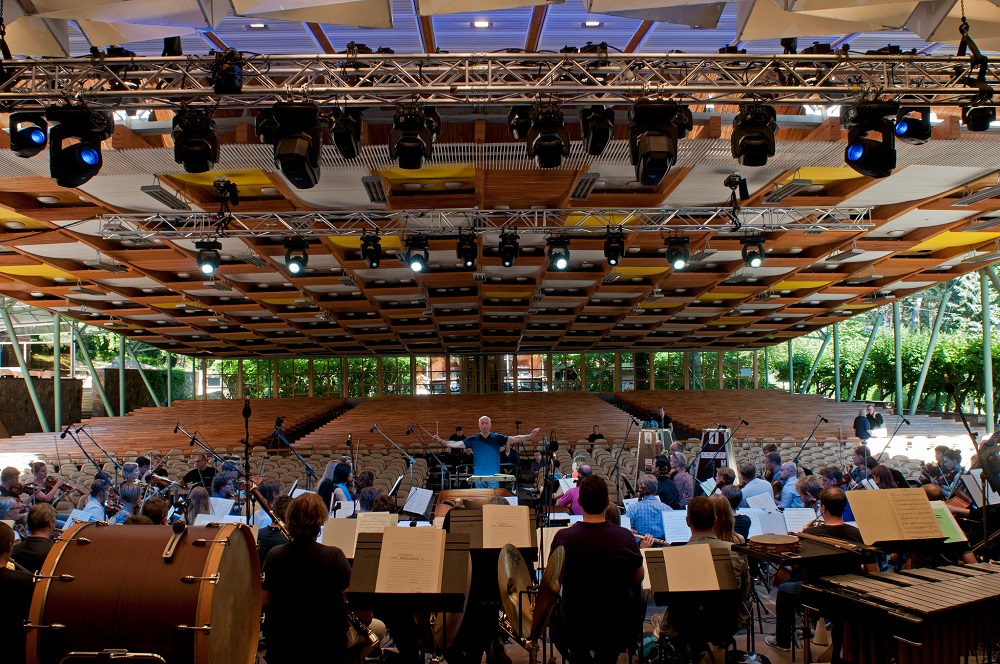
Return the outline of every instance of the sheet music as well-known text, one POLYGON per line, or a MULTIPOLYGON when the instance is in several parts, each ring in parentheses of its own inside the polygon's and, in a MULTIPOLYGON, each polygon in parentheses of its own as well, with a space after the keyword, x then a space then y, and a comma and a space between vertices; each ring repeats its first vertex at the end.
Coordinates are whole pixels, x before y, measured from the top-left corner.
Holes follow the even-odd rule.
POLYGON ((351 559, 355 558, 358 527, 358 520, 350 519, 338 519, 330 517, 322 529, 321 541, 323 545, 336 547, 342 550, 347 558, 351 559))
POLYGON ((715 491, 716 485, 716 481, 714 477, 712 477, 700 483, 700 485, 705 494, 709 496, 715 491))
POLYGON ((783 513, 786 526, 786 532, 791 532, 798 533, 805 529, 812 521, 816 519, 816 512, 810 508, 786 508, 783 513))
POLYGON ((968 541, 967 537, 961 529, 947 505, 944 501, 929 501, 942 534, 947 537, 944 543, 949 543, 959 541, 968 541))
POLYGON ((232 515, 226 514, 222 515, 208 514, 197 515, 193 525, 206 525, 210 523, 246 523, 246 517, 238 515, 232 515))
POLYGON ((430 506, 434 493, 432 490, 416 487, 412 487, 408 495, 407 499, 402 509, 403 512, 410 514, 422 515, 426 514, 430 506))
POLYGON ((213 515, 221 516, 225 516, 229 515, 235 503, 234 499, 229 499, 210 497, 210 501, 213 515))
POLYGON ((518 505, 518 497, 516 496, 507 496, 505 498, 509 505, 516 506, 518 505))
POLYGON ((879 490, 878 486, 873 479, 869 478, 863 478, 859 483, 867 490, 879 490))
POLYGON ((772 494, 764 493, 751 495, 745 499, 750 508, 755 508, 770 511, 777 509, 772 494))
POLYGON ((627 516, 623 515, 620 518, 620 526, 628 530, 631 530, 631 525, 630 520, 627 516))
POLYGON ((291 500, 301 495, 312 493, 317 493, 314 491, 310 491, 303 488, 293 488, 288 494, 291 500))
MULTIPOLYGON (((63 527, 63 530, 68 529, 74 522, 90 522, 94 519, 87 512, 77 509, 73 509, 63 527)), ((14 524, 10 521, 10 525, 14 524)))
POLYGON ((624 505, 626 509, 626 510, 632 505, 636 504, 639 500, 639 498, 627 498, 625 499, 624 500, 624 505))
POLYGON ((769 534, 787 534, 787 528, 783 513, 776 511, 762 511, 759 518, 762 533, 769 534))
POLYGON ((375 592, 388 593, 439 593, 441 589, 444 563, 444 555, 447 532, 436 528, 388 528, 383 535, 375 592))
POLYGON ((355 501, 335 501, 334 506, 333 517, 343 519, 348 518, 354 515, 356 507, 355 501))
POLYGON ((550 526, 537 529, 536 535, 541 545, 541 550, 539 559, 535 564, 535 568, 540 567, 542 562, 547 561, 552 549, 552 540, 557 532, 564 529, 566 527, 552 527, 550 526))
POLYGON ((381 533, 388 527, 396 526, 398 522, 398 515, 387 512, 367 512, 363 513, 359 513, 356 520, 358 533, 381 533))
POLYGON ((763 534, 761 523, 761 516, 765 511, 758 508, 743 508, 736 511, 736 514, 745 515, 749 517, 751 523, 748 535, 751 537, 757 535, 763 534))
POLYGON ((443 529, 445 517, 434 517, 433 522, 434 527, 439 529, 443 529))
POLYGON ((710 545, 706 544, 696 544, 679 547, 672 547, 659 549, 664 558, 669 592, 699 592, 720 590, 719 582, 715 567, 710 545))
POLYGON ((942 533, 926 495, 922 489, 898 489, 892 492, 890 504, 897 521, 900 525, 905 539, 923 539, 940 537, 942 533))
POLYGON ((577 478, 568 477, 564 477, 559 480, 559 484, 564 494, 576 486, 577 482, 577 478))
POLYGON ((484 505, 482 509, 483 513, 483 549, 498 549, 509 543, 519 547, 531 547, 529 510, 527 506, 484 505))
MULTIPOLYGON (((977 506, 981 508, 985 506, 982 493, 982 469, 974 469, 970 471, 973 481, 971 482, 964 482, 977 506)), ((986 487, 987 489, 989 505, 992 506, 1000 505, 1000 495, 987 483, 986 487)))
POLYGON ((569 523, 572 524, 578 523, 583 521, 583 515, 575 515, 571 514, 570 516, 569 514, 569 523))
POLYGON ((662 511, 662 516, 664 531, 664 540, 671 543, 685 543, 689 541, 690 537, 690 529, 686 522, 686 512, 682 510, 662 511))
POLYGON ((641 551, 643 560, 643 566, 644 574, 641 586, 642 590, 651 590, 648 566, 647 562, 649 555, 653 555, 657 556, 661 555, 659 549, 652 548, 648 549, 644 549, 641 551))
POLYGON ((942 533, 923 489, 888 489, 877 491, 852 491, 847 494, 850 505, 865 543, 871 545, 880 542, 890 542, 915 539, 941 539, 942 533))

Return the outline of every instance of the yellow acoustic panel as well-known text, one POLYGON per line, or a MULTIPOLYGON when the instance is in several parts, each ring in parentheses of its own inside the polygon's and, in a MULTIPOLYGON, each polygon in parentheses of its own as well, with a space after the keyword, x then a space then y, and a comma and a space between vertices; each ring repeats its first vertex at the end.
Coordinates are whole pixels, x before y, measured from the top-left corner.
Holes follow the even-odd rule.
POLYGON ((474 183, 476 176, 476 170, 475 166, 457 165, 441 165, 443 166, 426 167, 416 170, 393 167, 387 167, 380 169, 379 173, 391 183, 419 182, 443 180, 465 181, 471 179, 474 183))
POLYGON ((190 301, 183 301, 176 300, 172 301, 151 304, 151 306, 163 309, 199 308, 206 308, 206 306, 200 302, 190 301))
MULTIPOLYGON (((359 250, 361 246, 361 240, 360 236, 331 236, 323 238, 334 247, 349 249, 359 250)), ((382 236, 380 239, 383 255, 389 252, 400 250, 402 247, 402 239, 397 236, 382 236)))
POLYGON ((667 267, 627 267, 619 266, 615 268, 614 272, 625 278, 652 276, 663 274, 667 271, 667 267))
POLYGON ((564 224, 567 226, 617 226, 624 225, 626 226, 639 224, 642 220, 639 216, 627 217, 624 215, 602 215, 599 217, 593 217, 577 214, 570 214, 565 217, 564 224))
POLYGON ((228 179, 239 187, 268 186, 273 186, 271 180, 259 168, 249 170, 242 170, 222 171, 214 170, 198 174, 179 173, 170 175, 175 180, 198 186, 213 187, 216 180, 221 179, 228 179))
POLYGON ((68 279, 72 279, 73 275, 60 269, 50 266, 42 264, 36 265, 10 266, 0 267, 0 272, 11 275, 18 276, 40 277, 44 278, 53 279, 57 277, 62 277, 68 279))
POLYGON ((709 293, 701 295, 699 298, 703 303, 707 300, 711 300, 744 299, 750 297, 751 293, 733 293, 723 292, 721 293, 709 293))
POLYGON ((806 281, 791 280, 787 281, 782 281, 777 283, 772 286, 772 290, 776 291, 785 290, 812 289, 821 287, 827 285, 832 282, 830 280, 818 281, 806 281))
POLYGON ((811 181, 815 184, 824 185, 834 184, 843 181, 853 179, 860 177, 857 172, 845 165, 840 167, 809 167, 799 169, 796 174, 786 180, 797 179, 807 179, 811 181))
POLYGON ((990 232, 946 232, 929 239, 901 254, 908 255, 932 253, 947 248, 977 245, 1000 237, 1000 233, 990 232))

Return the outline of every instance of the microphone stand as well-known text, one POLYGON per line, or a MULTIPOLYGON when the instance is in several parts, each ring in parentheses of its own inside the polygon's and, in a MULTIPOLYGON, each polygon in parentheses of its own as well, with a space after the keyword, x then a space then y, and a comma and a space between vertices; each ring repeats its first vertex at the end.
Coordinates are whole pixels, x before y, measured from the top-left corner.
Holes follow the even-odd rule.
POLYGON ((220 463, 225 463, 225 460, 219 455, 209 446, 197 438, 198 433, 196 432, 192 434, 188 433, 179 423, 177 429, 182 433, 189 438, 189 445, 193 446, 196 444, 204 451, 213 457, 214 461, 220 463))
POLYGON ((412 480, 413 474, 412 470, 416 460, 399 445, 383 432, 379 427, 377 421, 371 429, 370 433, 376 431, 382 436, 407 459, 409 467, 409 472, 411 487, 412 485, 412 480))
MULTIPOLYGON (((616 489, 619 495, 621 494, 621 488, 620 483, 622 479, 619 466, 620 459, 626 447, 631 428, 638 423, 631 416, 625 435, 622 447, 619 450, 615 458, 615 462, 611 474, 613 478, 616 489)), ((634 494, 633 488, 628 486, 630 497, 634 494)))
MULTIPOLYGON (((737 427, 727 430, 729 431, 728 435, 725 439, 724 445, 724 449, 727 453, 727 460, 731 463, 735 464, 735 459, 729 459, 728 450, 730 444, 734 438, 737 431, 743 426, 748 424, 746 420, 739 417, 740 421, 736 426, 737 427)), ((717 466, 718 462, 717 457, 713 457, 713 478, 718 470, 717 466)))
POLYGON ((276 440, 285 445, 299 461, 303 466, 306 472, 306 490, 311 491, 311 481, 316 478, 315 472, 312 468, 294 448, 281 431, 283 417, 277 417, 275 423, 275 427, 269 447, 273 447, 276 440))
POLYGON ((441 491, 445 491, 445 475, 449 472, 445 463, 431 450, 426 442, 420 436, 419 432, 415 431, 415 422, 407 432, 407 436, 412 432, 428 453, 441 467, 441 491))
POLYGON ((795 458, 794 458, 793 462, 797 467, 800 456, 803 452, 815 433, 819 426, 825 419, 821 416, 817 416, 817 421, 811 432, 807 438, 803 443, 795 458))
MULTIPOLYGON (((115 470, 115 474, 114 485, 117 491, 119 472, 122 467, 120 463, 105 450, 93 437, 86 429, 87 424, 76 429, 76 433, 84 433, 114 466, 115 470)), ((74 436, 74 440, 80 445, 80 443, 74 436)), ((102 470, 99 467, 98 470, 102 470)))
MULTIPOLYGON (((72 425, 68 425, 60 437, 61 438, 68 434, 86 458, 96 469, 98 477, 110 481, 110 479, 93 457, 88 453, 72 430, 72 425)), ((82 427, 76 431, 82 430, 82 427)), ((117 461, 115 465, 117 470, 117 461)))
POLYGON ((251 492, 250 459, 249 424, 249 420, 252 414, 249 397, 245 397, 245 402, 242 411, 242 415, 244 419, 245 430, 244 449, 244 476, 245 498, 247 502, 247 523, 253 526, 255 512, 253 508, 254 502, 253 493, 251 492))
POLYGON ((554 429, 552 430, 547 441, 543 438, 543 451, 544 465, 540 471, 543 475, 541 496, 539 498, 539 504, 536 513, 536 528, 548 524, 549 520, 549 516, 547 508, 552 496, 552 492, 549 477, 553 470, 552 456, 558 448, 558 444, 554 429))
MULTIPOLYGON (((904 423, 908 425, 909 421, 904 417, 900 416, 900 420, 896 427, 883 448, 876 458, 876 462, 880 463, 882 455, 885 453, 888 447, 896 434, 904 423)), ((975 441, 975 438, 972 439, 975 441)))

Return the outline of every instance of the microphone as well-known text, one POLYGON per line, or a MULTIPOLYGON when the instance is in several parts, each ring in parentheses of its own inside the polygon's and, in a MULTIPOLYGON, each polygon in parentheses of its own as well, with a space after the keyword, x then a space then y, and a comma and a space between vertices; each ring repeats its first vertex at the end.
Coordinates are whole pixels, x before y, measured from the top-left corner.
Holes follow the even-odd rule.
POLYGON ((823 422, 825 423, 829 423, 829 420, 821 415, 818 415, 819 419, 823 422))
POLYGON ((175 426, 173 434, 174 433, 175 435, 178 431, 181 423, 182 422, 178 421, 175 426))
POLYGON ((60 435, 60 439, 65 439, 66 436, 72 428, 73 424, 69 424, 66 428, 60 435))
POLYGON ((244 419, 249 419, 251 415, 250 397, 245 397, 245 403, 243 408, 242 415, 244 419))
POLYGON ((378 422, 377 422, 370 428, 369 432, 371 433, 373 432, 377 429, 378 425, 378 422))
POLYGON ((349 433, 346 442, 349 448, 352 446, 352 435, 353 434, 349 433))
POLYGON ((909 420, 908 420, 904 417, 901 416, 902 421, 906 424, 909 425, 911 424, 909 420))
POLYGON ((193 447, 195 443, 196 436, 197 436, 197 432, 196 431, 195 435, 192 435, 189 442, 189 446, 193 447))
POLYGON ((412 423, 406 432, 406 435, 411 435, 415 425, 413 424, 412 423))
POLYGON ((83 432, 87 425, 85 424, 75 430, 76 434, 77 433, 83 432))
POLYGON ((741 418, 741 423, 745 426, 749 426, 749 422, 744 419, 741 418))
POLYGON ((641 422, 636 421, 638 420, 632 419, 632 425, 635 426, 641 426, 640 423, 641 422))

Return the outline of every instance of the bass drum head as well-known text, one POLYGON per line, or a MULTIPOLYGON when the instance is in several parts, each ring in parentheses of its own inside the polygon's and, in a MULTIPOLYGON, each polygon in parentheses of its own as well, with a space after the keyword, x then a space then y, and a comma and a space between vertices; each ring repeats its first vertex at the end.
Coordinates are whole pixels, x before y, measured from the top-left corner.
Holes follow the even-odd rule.
POLYGON ((174 531, 168 526, 111 526, 90 523, 72 526, 53 547, 41 570, 31 606, 27 642, 28 664, 58 664, 69 652, 98 652, 110 649, 161 655, 169 664, 188 662, 199 664, 222 662, 253 664, 260 623, 260 569, 250 528, 232 523, 217 527, 188 527, 169 560, 162 555, 174 531))

